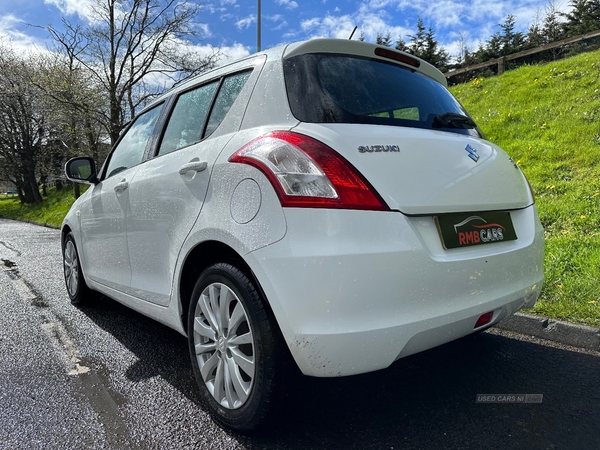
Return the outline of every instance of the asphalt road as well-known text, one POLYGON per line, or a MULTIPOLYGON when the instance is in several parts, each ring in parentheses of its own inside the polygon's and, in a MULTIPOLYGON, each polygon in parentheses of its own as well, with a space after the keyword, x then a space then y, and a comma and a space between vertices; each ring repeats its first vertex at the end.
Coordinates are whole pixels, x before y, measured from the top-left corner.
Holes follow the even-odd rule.
POLYGON ((339 379, 300 378, 281 418, 259 434, 244 437, 215 425, 200 404, 187 353, 186 338, 104 297, 91 307, 78 309, 70 305, 63 283, 59 231, 22 223, 0 220, 0 423, 0 449, 430 449, 600 449, 600 354, 494 330, 461 340, 399 361, 386 371, 339 379), (476 403, 477 394, 543 394, 542 403, 476 403))

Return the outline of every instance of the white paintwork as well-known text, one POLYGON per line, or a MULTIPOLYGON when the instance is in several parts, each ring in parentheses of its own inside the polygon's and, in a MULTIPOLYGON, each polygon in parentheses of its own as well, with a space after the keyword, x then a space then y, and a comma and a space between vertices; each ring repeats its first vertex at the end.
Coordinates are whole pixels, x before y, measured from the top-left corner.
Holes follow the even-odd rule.
MULTIPOLYGON (((198 77, 162 98, 251 64, 256 69, 220 127, 204 142, 148 161, 89 189, 73 206, 63 224, 73 230, 80 255, 82 269, 91 288, 105 293, 128 306, 185 334, 180 298, 183 269, 195 247, 210 240, 227 245, 253 270, 295 360, 304 373, 317 376, 342 376, 385 368, 397 359, 468 334, 480 315, 493 310, 493 323, 536 301, 543 281, 543 231, 525 179, 503 151, 485 140, 444 132, 366 125, 324 125, 299 123, 290 112, 283 83, 282 58, 312 51, 337 51, 369 55, 375 46, 349 41, 316 41, 280 47, 198 77), (370 181, 392 210, 387 212, 282 208, 273 187, 263 173, 250 165, 229 163, 229 157, 253 139, 273 130, 293 130, 316 138, 340 152, 370 181), (432 215, 439 212, 509 210, 519 240, 444 251, 432 215), (399 145, 399 153, 359 153, 360 145, 399 145), (481 159, 476 163, 467 156, 466 145, 475 147, 481 159), (124 180, 129 184, 119 195, 114 190, 114 185, 124 180)), ((421 68, 427 75, 442 82, 443 76, 425 64, 421 68)))
POLYGON ((125 290, 134 296, 165 306, 169 304, 175 265, 182 245, 201 211, 208 186, 212 167, 218 155, 232 135, 227 135, 204 141, 179 150, 154 158, 142 165, 129 187, 131 207, 127 220, 127 236, 131 265, 131 283, 125 290), (186 170, 184 174, 179 173, 182 167, 205 162, 207 168, 198 172, 194 170, 186 170))
POLYGON ((286 209, 287 235, 282 241, 251 253, 246 257, 271 303, 293 355, 304 373, 316 376, 334 376, 354 374, 386 367, 398 358, 430 347, 427 342, 446 342, 472 332, 477 318, 487 311, 497 311, 494 322, 513 313, 526 303, 533 304, 542 286, 543 231, 537 219, 536 209, 532 206, 516 213, 515 225, 520 240, 445 251, 438 236, 436 243, 426 236, 429 244, 425 246, 420 232, 415 232, 416 218, 408 218, 398 212, 374 212, 286 209), (412 350, 402 348, 413 339, 417 340, 412 350), (441 335, 438 327, 445 328, 441 335))
POLYGON ((78 204, 81 237, 78 243, 78 247, 83 255, 82 264, 86 264, 86 276, 91 279, 113 287, 129 285, 131 277, 130 252, 128 251, 126 230, 127 212, 130 206, 130 192, 128 188, 123 188, 134 176, 140 166, 136 166, 103 181, 96 185, 90 187, 78 204))
POLYGON ((241 224, 246 224, 255 218, 261 207, 261 193, 260 188, 255 180, 247 178, 241 181, 236 187, 232 195, 231 202, 231 216, 236 223, 241 224))

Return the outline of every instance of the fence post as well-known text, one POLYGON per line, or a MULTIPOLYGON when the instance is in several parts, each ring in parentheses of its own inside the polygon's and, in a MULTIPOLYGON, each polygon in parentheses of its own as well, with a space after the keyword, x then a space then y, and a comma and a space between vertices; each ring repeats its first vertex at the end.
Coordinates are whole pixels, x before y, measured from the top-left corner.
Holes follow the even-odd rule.
POLYGON ((506 57, 504 56, 498 59, 498 75, 500 75, 504 73, 505 69, 506 57))

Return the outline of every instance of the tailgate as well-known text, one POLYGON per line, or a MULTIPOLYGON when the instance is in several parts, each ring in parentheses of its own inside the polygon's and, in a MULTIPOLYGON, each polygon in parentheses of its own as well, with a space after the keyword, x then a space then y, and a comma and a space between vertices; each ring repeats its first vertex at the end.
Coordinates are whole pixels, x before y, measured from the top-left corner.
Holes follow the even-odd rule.
POLYGON ((503 150, 485 140, 459 134, 423 129, 380 125, 348 124, 317 124, 301 123, 294 131, 312 136, 338 151, 364 175, 391 208, 408 215, 424 215, 465 212, 513 210, 527 207, 534 202, 524 176, 516 165, 503 150))

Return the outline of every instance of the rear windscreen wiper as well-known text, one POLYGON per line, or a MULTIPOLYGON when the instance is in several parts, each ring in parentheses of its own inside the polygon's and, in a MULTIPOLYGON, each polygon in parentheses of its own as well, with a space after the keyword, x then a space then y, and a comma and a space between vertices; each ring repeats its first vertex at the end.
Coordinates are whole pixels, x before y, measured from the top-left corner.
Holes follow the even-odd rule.
POLYGON ((441 128, 447 128, 470 129, 478 127, 471 118, 460 114, 448 112, 443 114, 436 115, 432 123, 432 127, 441 128))

